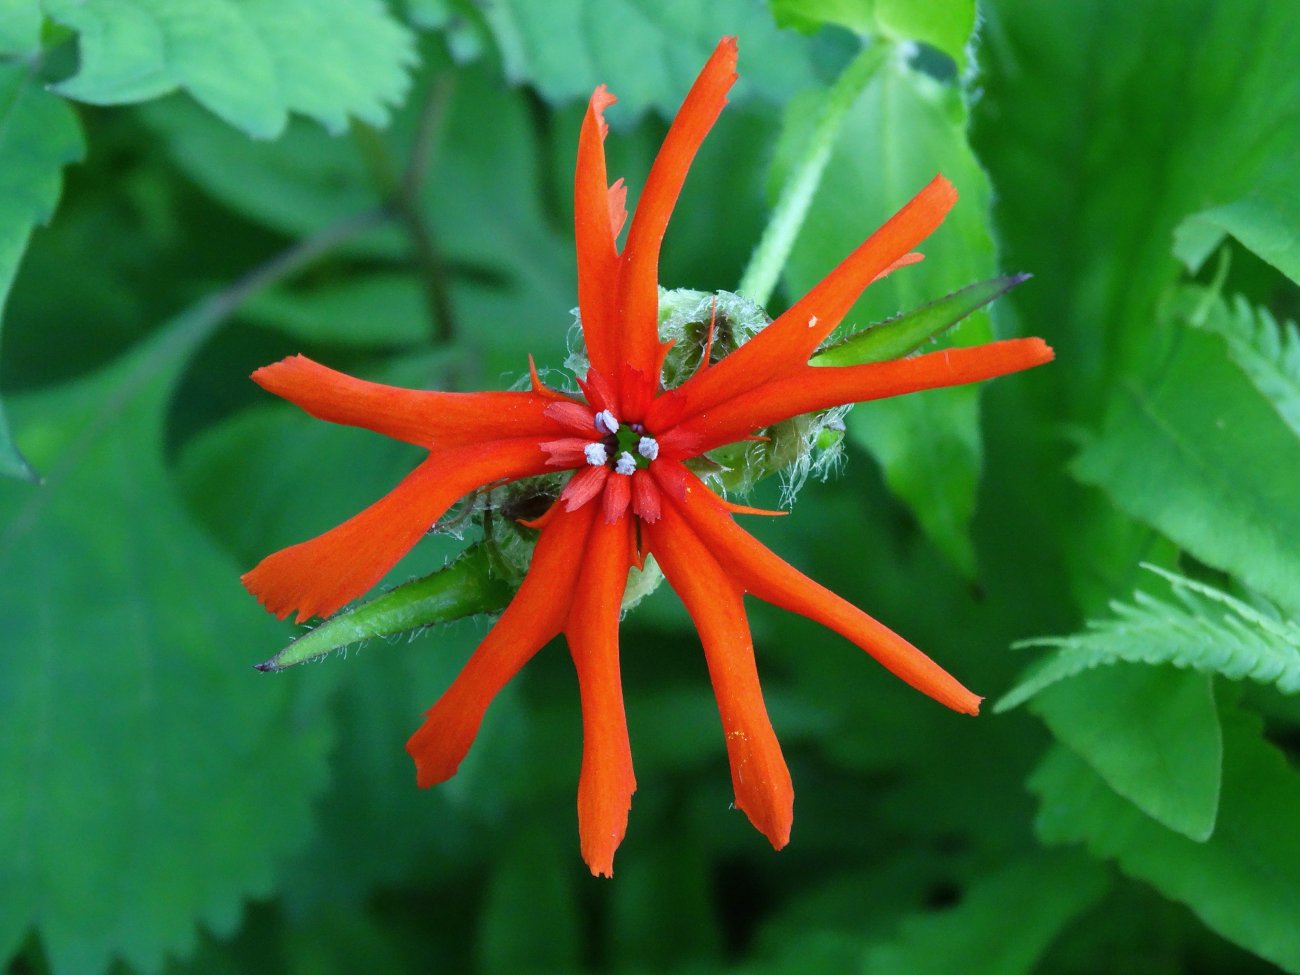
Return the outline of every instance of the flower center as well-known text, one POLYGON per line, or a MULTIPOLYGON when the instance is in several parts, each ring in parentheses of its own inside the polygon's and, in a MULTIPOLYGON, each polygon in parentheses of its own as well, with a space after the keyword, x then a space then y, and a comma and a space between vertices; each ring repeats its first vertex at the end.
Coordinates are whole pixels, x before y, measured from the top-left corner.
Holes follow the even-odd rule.
POLYGON ((659 454, 659 443, 638 423, 621 424, 610 410, 602 410, 595 416, 595 428, 606 436, 601 440, 589 443, 583 450, 587 463, 592 466, 611 466, 615 474, 630 476, 638 469, 647 467, 659 454))

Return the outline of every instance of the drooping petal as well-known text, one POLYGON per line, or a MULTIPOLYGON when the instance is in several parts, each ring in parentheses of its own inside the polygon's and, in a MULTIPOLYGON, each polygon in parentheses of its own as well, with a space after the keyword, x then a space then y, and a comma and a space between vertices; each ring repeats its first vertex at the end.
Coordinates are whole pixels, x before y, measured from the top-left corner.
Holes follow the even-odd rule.
POLYGON ((580 133, 574 187, 574 205, 579 307, 585 343, 590 361, 598 370, 614 375, 618 364, 618 341, 612 317, 613 304, 617 288, 618 262, 615 240, 618 231, 613 226, 615 214, 621 209, 627 190, 611 188, 608 184, 603 142, 607 128, 602 112, 617 99, 602 85, 592 93, 580 133))
POLYGON ((608 467, 602 466, 588 466, 578 469, 560 494, 559 500, 569 512, 577 510, 602 491, 608 477, 612 476, 608 467))
POLYGON ((429 448, 453 447, 513 437, 556 435, 562 428, 543 414, 556 398, 530 391, 504 391, 461 393, 413 390, 357 379, 322 365, 300 354, 255 370, 251 377, 263 388, 295 404, 313 416, 329 422, 365 428, 393 438, 429 448))
POLYGON ((723 38, 698 76, 676 116, 653 165, 633 215, 623 255, 616 308, 622 331, 620 346, 623 361, 647 375, 657 377, 656 366, 659 357, 658 322, 658 263, 662 239, 694 156, 725 105, 727 92, 735 81, 737 53, 735 38, 723 38))
POLYGON ((673 457, 691 456, 744 438, 755 431, 794 416, 838 405, 886 398, 923 390, 978 382, 1041 365, 1053 360, 1053 350, 1037 337, 988 343, 980 346, 950 348, 908 358, 853 366, 833 367, 801 366, 793 373, 735 397, 660 434, 659 442, 673 457))
POLYGON ((534 439, 515 439, 435 451, 383 498, 327 533, 269 555, 241 578, 245 586, 267 609, 282 619, 296 608, 298 623, 316 615, 325 617, 373 586, 456 500, 476 488, 501 479, 513 479, 547 472, 546 457, 534 439))
POLYGON ((778 850, 788 843, 792 821, 794 793, 790 775, 764 706, 741 589, 676 511, 669 511, 655 524, 644 528, 651 550, 669 582, 684 603, 699 631, 722 722, 737 805, 778 850))
POLYGON ((619 663, 618 624, 631 556, 628 523, 622 519, 612 523, 597 517, 588 539, 564 631, 578 675, 583 723, 583 753, 578 791, 578 819, 582 855, 593 875, 612 876, 613 856, 625 833, 631 799, 636 787, 624 710, 619 663))
POLYGON ((689 486, 684 500, 669 502, 717 559, 728 567, 729 575, 746 591, 770 603, 813 620, 837 632, 861 647, 900 679, 954 710, 977 715, 980 699, 916 647, 862 611, 793 568, 741 528, 706 486, 677 463, 656 463, 652 469, 677 467, 689 486))
POLYGON ((422 726, 409 738, 406 747, 416 764, 418 785, 427 787, 452 777, 476 736, 487 707, 509 680, 549 640, 561 632, 570 607, 594 513, 594 507, 573 513, 560 512, 550 519, 540 535, 525 579, 507 609, 482 641, 453 683, 429 711, 422 726))
MULTIPOLYGON (((944 177, 939 175, 795 304, 746 343, 712 367, 697 373, 675 390, 685 399, 685 416, 698 414, 805 364, 815 349, 834 329, 870 282, 896 264, 937 228, 956 201, 956 191, 944 177)), ((656 432, 664 425, 656 409, 652 409, 646 421, 656 432)))

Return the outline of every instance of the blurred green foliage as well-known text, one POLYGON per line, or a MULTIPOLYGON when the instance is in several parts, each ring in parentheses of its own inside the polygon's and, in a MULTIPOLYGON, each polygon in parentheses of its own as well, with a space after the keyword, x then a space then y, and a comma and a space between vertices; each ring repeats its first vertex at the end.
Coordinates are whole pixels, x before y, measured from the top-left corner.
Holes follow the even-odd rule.
MULTIPOLYGON (((1300 298, 1296 227, 1300 214, 1300 11, 1272 0, 902 2, 890 0, 528 2, 284 0, 26 0, 0 11, 0 473, 0 796, 0 960, 14 973, 684 972, 1299 973, 1300 507, 1300 298), (799 295, 940 169, 963 195, 921 263, 873 287, 848 318, 864 326, 1003 271, 1035 275, 943 341, 1040 334, 1059 351, 1054 365, 989 385, 866 405, 849 414, 845 476, 805 487, 794 516, 753 527, 781 555, 907 636, 1001 707, 974 721, 950 714, 889 679, 866 657, 808 621, 753 606, 755 642, 773 722, 787 750, 798 797, 793 843, 778 855, 734 813, 722 739, 697 638, 670 592, 657 591, 623 621, 623 677, 640 787, 614 881, 592 880, 578 858, 573 803, 581 734, 573 676, 563 653, 544 651, 498 700, 458 777, 422 793, 401 744, 485 632, 486 620, 462 621, 271 677, 251 669, 294 637, 240 589, 236 575, 269 551, 321 532, 374 500, 411 468, 417 450, 311 420, 246 381, 252 368, 299 351, 370 379, 414 386, 495 388, 563 361, 576 297, 570 218, 572 167, 583 98, 602 81, 614 91, 609 169, 637 192, 675 106, 720 35, 739 35, 742 82, 695 164, 664 245, 664 285, 734 289, 785 185, 807 158, 826 94, 867 44, 883 48, 842 119, 770 311, 799 295)), ((444 535, 422 542, 384 586, 442 567, 466 542, 444 535)))

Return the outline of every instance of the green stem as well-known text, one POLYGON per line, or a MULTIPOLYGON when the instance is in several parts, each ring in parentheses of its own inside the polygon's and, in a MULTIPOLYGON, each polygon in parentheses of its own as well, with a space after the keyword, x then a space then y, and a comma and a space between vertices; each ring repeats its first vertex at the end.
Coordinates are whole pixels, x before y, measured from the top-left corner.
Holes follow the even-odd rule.
POLYGON ((877 40, 863 49, 845 69, 829 91, 801 159, 793 169, 782 188, 771 218, 742 278, 737 291, 764 307, 769 301, 813 200, 843 122, 848 112, 890 53, 890 44, 877 40))

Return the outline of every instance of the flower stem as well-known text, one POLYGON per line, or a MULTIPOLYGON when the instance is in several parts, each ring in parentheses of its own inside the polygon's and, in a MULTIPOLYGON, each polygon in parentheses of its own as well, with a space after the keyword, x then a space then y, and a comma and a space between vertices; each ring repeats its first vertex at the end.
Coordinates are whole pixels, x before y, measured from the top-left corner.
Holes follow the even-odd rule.
POLYGON ((849 110, 892 50, 888 42, 877 40, 867 45, 848 65, 830 89, 801 158, 792 169, 781 190, 771 218, 736 290, 763 307, 769 301, 810 207, 842 124, 849 110))

